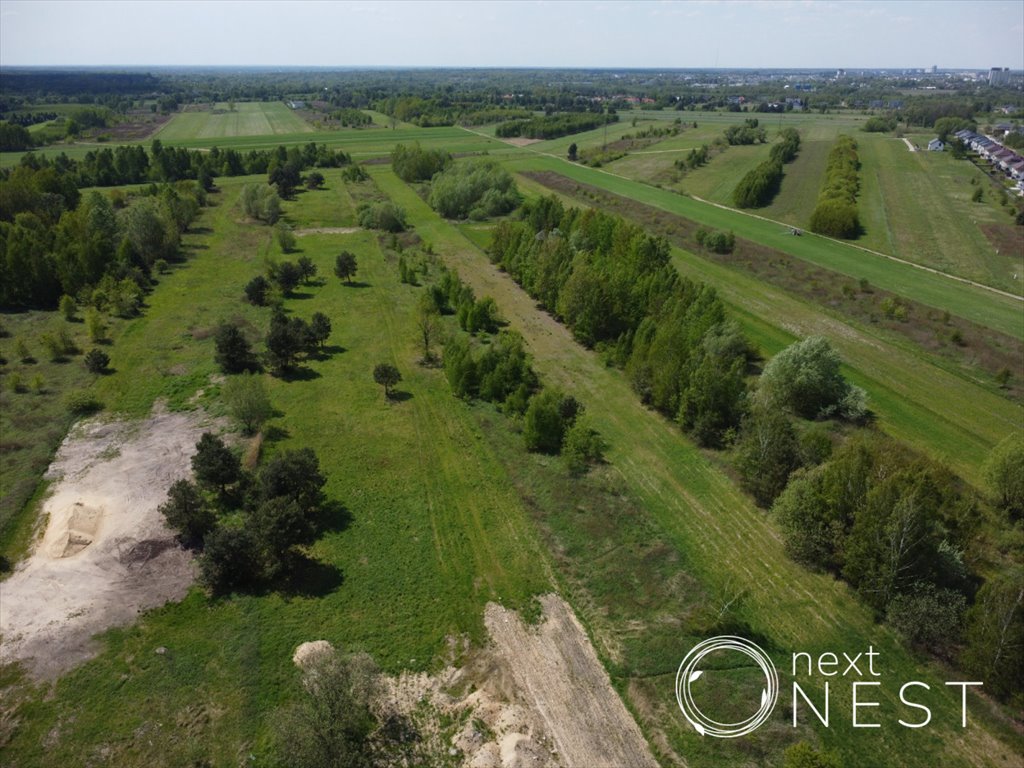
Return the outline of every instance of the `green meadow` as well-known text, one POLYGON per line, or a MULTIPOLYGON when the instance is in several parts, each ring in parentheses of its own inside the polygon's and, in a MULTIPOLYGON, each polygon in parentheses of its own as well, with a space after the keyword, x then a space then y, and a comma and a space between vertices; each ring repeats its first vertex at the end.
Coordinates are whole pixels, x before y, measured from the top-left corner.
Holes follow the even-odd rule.
POLYGON ((592 169, 557 158, 534 155, 510 160, 511 168, 526 170, 549 170, 700 222, 712 228, 733 231, 738 236, 753 240, 857 280, 864 278, 874 285, 908 297, 941 311, 945 311, 1018 338, 1024 338, 1024 327, 1021 323, 1022 301, 976 287, 875 254, 855 245, 806 233, 803 237, 792 237, 790 228, 759 216, 727 208, 627 179, 599 169, 592 169))

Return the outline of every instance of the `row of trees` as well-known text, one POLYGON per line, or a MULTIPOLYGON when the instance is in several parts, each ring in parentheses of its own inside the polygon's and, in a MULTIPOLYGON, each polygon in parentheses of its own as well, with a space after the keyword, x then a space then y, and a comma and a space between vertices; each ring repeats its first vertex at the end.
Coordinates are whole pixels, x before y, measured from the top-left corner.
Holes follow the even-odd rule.
POLYGON ((270 173, 276 168, 293 168, 298 169, 342 167, 352 163, 348 153, 311 142, 305 145, 292 147, 279 146, 270 150, 253 150, 243 153, 233 149, 213 148, 207 152, 175 147, 166 147, 158 140, 153 140, 149 151, 140 145, 124 145, 113 148, 105 147, 87 152, 81 159, 71 159, 63 152, 52 159, 30 153, 22 157, 20 164, 36 170, 51 168, 59 177, 68 176, 75 187, 112 186, 150 182, 174 182, 182 180, 197 180, 207 191, 213 187, 213 178, 270 173))
POLYGON ((788 128, 780 131, 780 142, 772 146, 769 158, 743 176, 733 192, 733 200, 736 206, 742 208, 762 207, 769 204, 778 192, 783 176, 783 164, 790 162, 796 157, 800 144, 799 133, 794 129, 788 128))
POLYGON ((860 224, 857 209, 857 198, 859 191, 859 161, 856 142, 849 135, 840 135, 831 151, 827 160, 825 181, 810 220, 810 228, 815 232, 829 236, 850 239, 856 238, 860 233, 860 224))
POLYGON ((514 120, 503 123, 497 126, 495 134, 498 138, 510 138, 519 137, 531 139, 551 139, 591 130, 607 124, 617 122, 620 117, 615 113, 603 114, 585 113, 562 113, 541 117, 536 117, 526 120, 514 120))
POLYGON ((565 209, 556 198, 546 198, 524 205, 524 221, 498 224, 489 251, 490 258, 513 276, 535 298, 568 325, 580 342, 603 350, 611 360, 623 366, 643 400, 672 417, 705 446, 719 444, 725 431, 739 426, 746 390, 745 375, 750 352, 746 340, 726 319, 725 308, 713 288, 681 277, 670 263, 668 243, 619 218, 593 210, 565 209))

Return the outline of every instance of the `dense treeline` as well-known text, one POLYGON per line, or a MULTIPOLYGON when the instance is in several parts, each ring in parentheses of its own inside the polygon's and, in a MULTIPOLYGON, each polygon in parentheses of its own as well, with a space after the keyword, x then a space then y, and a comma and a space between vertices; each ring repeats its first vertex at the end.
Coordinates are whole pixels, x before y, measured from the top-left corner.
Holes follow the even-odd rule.
POLYGON ((160 187, 153 186, 129 203, 123 195, 116 198, 120 207, 116 207, 109 196, 93 191, 81 198, 74 184, 51 169, 32 170, 29 166, 20 166, 0 186, 0 197, 5 213, 12 212, 11 219, 0 221, 0 306, 15 308, 35 307, 54 308, 63 294, 102 310, 127 316, 133 314, 141 303, 142 291, 148 289, 151 273, 158 262, 176 259, 181 236, 206 201, 206 191, 196 182, 186 181, 160 187))
POLYGON ((864 432, 849 439, 825 462, 812 468, 798 470, 773 506, 788 551, 799 563, 840 576, 912 646, 960 663, 967 672, 985 681, 986 690, 1005 701, 1023 695, 1024 663, 1020 650, 1024 635, 1024 572, 1014 566, 991 578, 980 588, 965 558, 981 516, 978 500, 946 469, 879 434, 864 432))
POLYGON ((34 147, 34 142, 30 133, 27 128, 22 125, 5 122, 0 122, 0 151, 24 151, 34 147))
POLYGON ((521 137, 531 139, 551 139, 591 130, 606 124, 617 122, 619 118, 617 114, 566 113, 534 118, 527 120, 516 120, 503 123, 497 127, 495 135, 499 138, 521 137))
POLYGON ((780 142, 772 146, 769 158, 747 173, 739 182, 733 192, 733 200, 736 206, 741 208, 762 207, 770 203, 779 190, 783 176, 783 164, 792 161, 799 151, 800 141, 798 132, 790 127, 780 131, 780 142))
POLYGON ((567 324, 581 343, 603 349, 610 359, 623 367, 643 400, 681 423, 682 427, 704 445, 719 445, 726 430, 739 426, 746 392, 745 375, 749 351, 747 341, 727 320, 724 306, 712 287, 680 277, 669 261, 669 245, 664 239, 651 237, 636 225, 594 210, 565 209, 557 199, 547 198, 524 205, 522 222, 503 222, 496 227, 489 253, 492 260, 512 275, 528 292, 567 324))
MULTIPOLYGON (((218 176, 236 176, 269 173, 278 168, 302 170, 309 168, 341 167, 352 162, 350 156, 344 152, 332 150, 322 144, 309 143, 300 147, 279 146, 272 150, 253 150, 243 153, 233 149, 212 148, 209 152, 193 151, 178 147, 166 147, 158 140, 154 140, 149 151, 140 145, 127 145, 90 151, 80 160, 70 159, 64 152, 52 158, 30 153, 22 157, 19 167, 26 167, 34 171, 50 170, 63 181, 77 187, 116 186, 149 182, 174 182, 182 180, 197 180, 207 189, 211 188, 213 179, 218 176)), ((19 195, 10 191, 9 183, 17 186, 17 168, 0 170, 0 218, 11 221, 19 209, 8 206, 9 195, 16 199, 19 195)))
POLYGON ((826 178, 810 220, 810 228, 815 232, 829 236, 851 239, 857 237, 861 231, 856 202, 859 189, 858 171, 860 167, 856 143, 849 135, 840 135, 830 153, 826 167, 826 178))

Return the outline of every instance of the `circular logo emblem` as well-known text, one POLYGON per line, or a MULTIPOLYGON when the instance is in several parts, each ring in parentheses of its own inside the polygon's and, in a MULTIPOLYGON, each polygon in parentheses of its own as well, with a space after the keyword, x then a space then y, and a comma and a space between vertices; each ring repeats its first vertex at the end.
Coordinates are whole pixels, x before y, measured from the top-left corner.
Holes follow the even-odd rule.
POLYGON ((675 688, 678 705, 685 716, 698 733, 719 738, 734 738, 749 734, 765 722, 771 714, 777 702, 779 686, 777 670, 768 655, 754 643, 738 636, 718 636, 699 643, 686 655, 677 672, 675 688), (759 708, 753 715, 742 721, 731 723, 722 723, 707 717, 699 708, 693 698, 691 687, 703 674, 700 665, 704 657, 716 651, 736 651, 748 656, 756 662, 765 676, 766 684, 761 695, 759 708))

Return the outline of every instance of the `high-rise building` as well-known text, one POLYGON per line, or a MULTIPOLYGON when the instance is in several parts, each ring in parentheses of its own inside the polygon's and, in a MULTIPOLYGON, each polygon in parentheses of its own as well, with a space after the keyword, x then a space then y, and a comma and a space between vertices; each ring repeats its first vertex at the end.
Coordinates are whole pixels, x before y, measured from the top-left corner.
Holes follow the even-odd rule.
POLYGON ((1007 68, 1001 68, 995 67, 990 69, 988 79, 989 84, 994 86, 1003 85, 1008 85, 1010 81, 1010 70, 1007 68))

